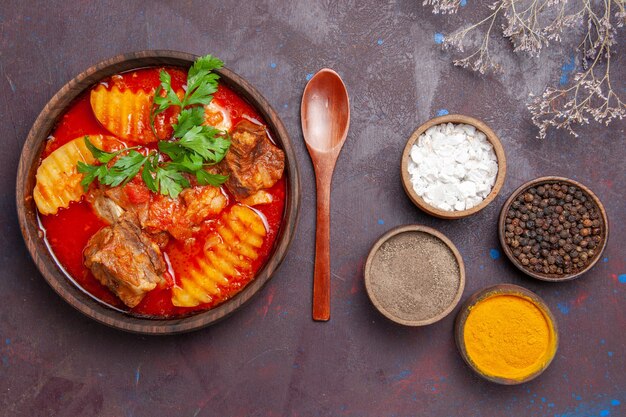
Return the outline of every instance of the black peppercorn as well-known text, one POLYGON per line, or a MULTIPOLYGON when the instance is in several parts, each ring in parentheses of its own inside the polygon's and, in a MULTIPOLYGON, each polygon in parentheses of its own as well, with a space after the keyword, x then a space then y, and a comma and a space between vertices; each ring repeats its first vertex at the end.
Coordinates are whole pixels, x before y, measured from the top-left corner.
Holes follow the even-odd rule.
POLYGON ((525 267, 533 271, 551 275, 558 275, 575 273, 585 268, 594 258, 597 248, 603 240, 603 224, 599 209, 593 200, 579 187, 557 182, 540 184, 536 187, 530 187, 516 196, 506 213, 504 231, 506 238, 505 242, 511 249, 516 259, 525 267))

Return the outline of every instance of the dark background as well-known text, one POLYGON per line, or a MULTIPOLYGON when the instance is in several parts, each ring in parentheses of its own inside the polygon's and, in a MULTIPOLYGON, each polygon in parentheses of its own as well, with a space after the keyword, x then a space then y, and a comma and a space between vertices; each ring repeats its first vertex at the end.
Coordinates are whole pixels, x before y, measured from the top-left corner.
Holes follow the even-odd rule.
MULTIPOLYGON (((262 1, 2 1, 0 8, 0 225, 0 415, 116 416, 588 416, 626 416, 626 298, 624 121, 606 127, 594 124, 581 130, 579 139, 558 130, 539 142, 525 106, 529 94, 572 77, 572 46, 559 45, 536 60, 515 56, 506 42, 493 41, 506 74, 480 77, 451 65, 452 54, 441 51, 435 37, 485 14, 484 2, 468 0, 457 16, 435 16, 417 0, 391 1, 266 0, 262 1), (15 176, 21 148, 32 123, 47 101, 65 83, 87 67, 116 54, 144 49, 174 49, 198 54, 213 53, 256 86, 279 113, 291 135, 298 157, 303 188, 299 226, 289 254, 271 282, 243 309, 221 323, 195 333, 169 337, 142 337, 107 328, 77 313, 50 289, 31 261, 21 237, 15 209, 15 176), (463 255, 468 272, 464 299, 485 286, 506 282, 522 285, 543 297, 555 315, 561 331, 561 344, 554 362, 540 378, 518 387, 497 386, 477 378, 459 357, 453 342, 453 319, 458 310, 440 322, 424 328, 407 328, 391 323, 373 309, 363 288, 363 262, 372 243, 389 228, 408 223, 427 224, 448 235, 463 255), (611 223, 611 238, 602 260, 583 278, 567 283, 543 283, 523 276, 503 256, 497 240, 496 219, 506 196, 523 182, 542 175, 570 176, 591 187, 604 203, 611 223), (400 184, 399 159, 408 135, 421 123, 445 110, 474 116, 487 122, 501 138, 510 164, 502 194, 482 212, 460 221, 437 220, 417 210, 405 195, 400 184), (314 174, 301 135, 299 105, 308 75, 327 65, 342 74, 351 96, 352 126, 337 166, 332 197, 332 317, 330 323, 313 323, 310 311, 314 248, 314 174)), ((617 78, 624 82, 624 69, 616 69, 617 78)))

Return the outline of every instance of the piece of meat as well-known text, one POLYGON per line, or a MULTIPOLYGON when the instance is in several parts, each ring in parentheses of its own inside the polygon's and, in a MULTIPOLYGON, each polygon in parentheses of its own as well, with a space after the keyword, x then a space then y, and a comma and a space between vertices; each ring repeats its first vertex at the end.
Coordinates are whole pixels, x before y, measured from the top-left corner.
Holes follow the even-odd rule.
POLYGON ((185 241, 192 238, 193 233, 198 231, 202 222, 209 219, 216 218, 228 204, 228 199, 222 192, 220 188, 211 186, 195 186, 182 191, 176 200, 162 195, 154 195, 151 199, 146 220, 141 225, 149 230, 164 230, 168 232, 177 240, 185 241))
POLYGON ((141 226, 147 220, 150 201, 150 194, 147 199, 139 201, 132 200, 129 196, 134 194, 128 192, 134 189, 131 187, 131 183, 127 184, 128 185, 109 188, 107 187, 105 193, 104 191, 105 196, 112 200, 116 204, 126 211, 133 212, 139 220, 141 226))
POLYGON ((110 188, 106 187, 92 188, 88 195, 88 200, 91 204, 94 211, 100 218, 111 224, 118 220, 124 213, 130 213, 138 219, 138 223, 149 236, 154 241, 162 248, 168 243, 169 235, 178 240, 184 241, 191 238, 205 220, 216 218, 228 204, 228 198, 219 187, 209 186, 196 186, 183 190, 176 199, 149 191, 141 180, 134 179, 124 186, 110 188))
POLYGON ((228 204, 228 199, 222 192, 220 188, 211 186, 196 186, 184 190, 180 193, 180 197, 184 203, 186 207, 184 215, 192 224, 197 224, 209 217, 216 217, 228 204))
POLYGON ((96 279, 106 286, 114 293, 128 306, 132 308, 139 304, 146 294, 160 284, 165 282, 163 275, 166 269, 166 265, 159 247, 142 231, 135 216, 128 212, 116 222, 109 226, 103 228, 91 237, 83 253, 85 266, 91 270, 96 279))
POLYGON ((220 166, 229 176, 226 185, 239 202, 260 190, 273 186, 282 176, 284 168, 284 153, 269 140, 265 126, 255 124, 247 120, 243 120, 234 127, 231 136, 231 146, 220 166))
POLYGON ((273 202, 273 195, 264 190, 260 190, 253 194, 239 201, 244 204, 252 207, 257 205, 266 204, 273 202))
POLYGON ((120 217, 124 214, 125 210, 117 204, 105 194, 104 188, 100 187, 92 188, 89 191, 86 197, 87 200, 90 204, 95 214, 102 220, 109 224, 112 224, 118 221, 120 217))

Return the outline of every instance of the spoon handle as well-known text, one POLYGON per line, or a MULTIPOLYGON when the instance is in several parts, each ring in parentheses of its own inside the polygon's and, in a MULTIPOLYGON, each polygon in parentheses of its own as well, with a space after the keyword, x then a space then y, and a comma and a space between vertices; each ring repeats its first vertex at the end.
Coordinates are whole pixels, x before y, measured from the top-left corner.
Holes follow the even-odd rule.
POLYGON ((330 317, 330 209, 331 175, 317 175, 316 187, 317 192, 316 250, 314 273, 313 298, 313 320, 318 321, 328 321, 330 317))

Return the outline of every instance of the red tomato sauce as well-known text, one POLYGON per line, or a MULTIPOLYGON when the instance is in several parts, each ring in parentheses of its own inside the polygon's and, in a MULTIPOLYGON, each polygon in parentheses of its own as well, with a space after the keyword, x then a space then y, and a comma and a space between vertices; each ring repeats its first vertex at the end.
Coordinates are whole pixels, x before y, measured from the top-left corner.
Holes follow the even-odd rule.
MULTIPOLYGON (((171 303, 172 287, 176 280, 176 275, 197 264, 197 258, 203 254, 204 237, 214 231, 215 221, 208 220, 195 235, 196 243, 189 245, 171 238, 162 252, 173 270, 174 278, 167 271, 165 275, 166 285, 150 291, 136 307, 130 309, 115 295, 97 280, 83 262, 83 251, 89 239, 106 224, 98 218, 85 198, 64 209, 60 209, 56 215, 39 215, 46 238, 58 262, 80 287, 99 300, 111 306, 140 316, 165 317, 177 317, 212 308, 232 297, 249 283, 266 262, 272 250, 281 225, 284 209, 286 184, 284 177, 267 191, 273 196, 273 202, 252 207, 264 216, 269 227, 258 257, 253 263, 252 272, 230 279, 229 288, 222 288, 224 296, 209 304, 204 304, 194 307, 176 307, 171 303)), ((42 159, 64 144, 80 136, 101 134, 111 135, 98 121, 92 112, 88 90, 76 100, 59 120, 48 141, 42 155, 42 159)), ((104 81, 109 88, 113 85, 134 90, 154 91, 159 84, 159 71, 165 68, 146 68, 116 75, 104 81)), ((233 125, 246 118, 265 123, 254 108, 226 86, 220 84, 218 90, 214 95, 214 100, 229 112, 233 125)), ((126 186, 128 194, 138 201, 145 200, 145 187, 137 177, 126 186)), ((182 89, 186 80, 186 70, 168 67, 167 71, 172 76, 172 84, 175 89, 182 89)), ((224 211, 237 202, 229 195, 229 205, 224 211)))

